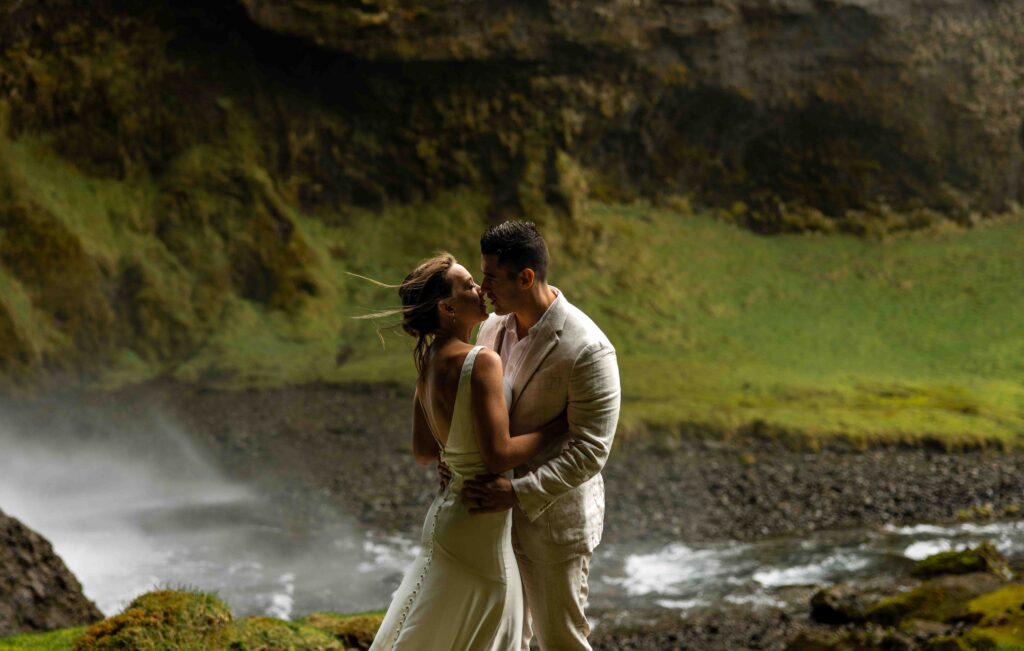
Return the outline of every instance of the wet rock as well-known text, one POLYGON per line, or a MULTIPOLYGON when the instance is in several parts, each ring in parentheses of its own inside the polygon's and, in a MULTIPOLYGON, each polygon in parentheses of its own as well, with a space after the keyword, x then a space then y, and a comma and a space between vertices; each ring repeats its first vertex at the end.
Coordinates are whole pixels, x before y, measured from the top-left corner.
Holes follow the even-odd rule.
POLYGON ((918 587, 904 593, 885 598, 870 607, 866 614, 868 620, 886 626, 897 626, 904 620, 914 618, 942 622, 969 621, 976 620, 977 616, 969 608, 969 600, 998 588, 1003 583, 998 577, 985 573, 968 574, 940 577, 924 582, 918 587))
POLYGON ((912 576, 922 578, 978 572, 987 572, 1008 580, 1013 574, 1008 561, 990 542, 985 542, 977 548, 940 553, 919 561, 911 570, 912 576))
MULTIPOLYGON (((943 575, 920 582, 907 590, 875 600, 875 591, 881 586, 874 580, 858 586, 846 585, 818 591, 811 600, 820 611, 813 624, 792 640, 785 651, 851 651, 858 650, 915 651, 958 651, 1024 647, 1024 582, 1009 583, 997 572, 978 571, 969 573, 943 575), (856 601, 863 603, 873 600, 873 604, 868 608, 862 621, 843 621, 841 609, 836 605, 856 601)), ((973 560, 968 563, 954 562, 948 552, 928 557, 926 567, 960 567, 965 564, 977 567, 973 560)), ((987 556, 989 561, 999 561, 989 543, 970 552, 979 552, 970 557, 987 556)), ((900 585, 898 580, 890 588, 900 585)))
POLYGON ((839 636, 833 633, 819 632, 804 632, 800 634, 785 647, 785 651, 834 651, 839 643, 839 636))
POLYGON ((56 554, 47 540, 18 521, 0 511, 0 636, 24 632, 39 632, 87 624, 102 619, 102 614, 95 605, 83 595, 81 585, 56 554))
POLYGON ((842 624, 863 621, 867 610, 870 604, 869 598, 859 591, 846 586, 835 586, 823 589, 814 594, 811 600, 811 616, 815 621, 826 624, 842 624))

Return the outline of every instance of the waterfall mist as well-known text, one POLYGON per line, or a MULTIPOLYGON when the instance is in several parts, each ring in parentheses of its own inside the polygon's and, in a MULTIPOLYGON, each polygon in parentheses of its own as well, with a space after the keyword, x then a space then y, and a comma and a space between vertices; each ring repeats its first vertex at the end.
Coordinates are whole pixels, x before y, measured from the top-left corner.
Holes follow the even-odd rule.
POLYGON ((191 587, 220 594, 238 615, 263 614, 287 618, 315 610, 357 611, 384 606, 397 581, 396 576, 414 549, 375 540, 344 515, 310 497, 228 479, 180 425, 156 406, 120 404, 106 396, 97 402, 74 397, 26 402, 0 401, 0 508, 44 535, 83 585, 85 593, 108 615, 118 612, 135 596, 158 587, 191 587))

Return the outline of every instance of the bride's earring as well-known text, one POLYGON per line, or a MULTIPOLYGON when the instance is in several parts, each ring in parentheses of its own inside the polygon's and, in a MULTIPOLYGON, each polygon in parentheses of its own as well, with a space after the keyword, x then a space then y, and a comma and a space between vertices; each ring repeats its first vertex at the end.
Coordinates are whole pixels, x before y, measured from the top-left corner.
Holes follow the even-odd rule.
POLYGON ((456 313, 454 309, 454 308, 449 307, 451 319, 451 325, 452 329, 454 329, 456 325, 456 313))

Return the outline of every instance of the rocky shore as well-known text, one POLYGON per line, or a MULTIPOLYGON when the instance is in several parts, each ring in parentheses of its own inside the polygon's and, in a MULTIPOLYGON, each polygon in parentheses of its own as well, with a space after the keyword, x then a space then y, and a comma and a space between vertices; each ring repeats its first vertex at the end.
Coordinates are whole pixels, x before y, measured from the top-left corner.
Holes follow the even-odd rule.
MULTIPOLYGON (((622 440, 605 469, 607 492, 606 542, 746 540, 832 529, 1016 514, 1024 495, 1024 452, 980 451, 949 453, 940 450, 895 448, 855 451, 838 448, 811 452, 794 451, 768 439, 726 444, 713 440, 687 440, 670 450, 635 440, 622 440)), ((236 476, 278 485, 283 492, 321 496, 369 526, 385 532, 415 535, 431 498, 435 470, 416 466, 409 452, 408 429, 410 406, 407 392, 399 388, 310 386, 236 393, 199 391, 176 385, 145 388, 129 401, 169 409, 236 476)))

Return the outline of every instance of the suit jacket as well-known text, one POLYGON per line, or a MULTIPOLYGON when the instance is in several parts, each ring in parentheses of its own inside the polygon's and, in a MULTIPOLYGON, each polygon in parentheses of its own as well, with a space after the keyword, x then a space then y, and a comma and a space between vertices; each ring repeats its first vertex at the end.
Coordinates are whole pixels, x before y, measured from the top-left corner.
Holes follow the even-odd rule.
MULTIPOLYGON (((535 431, 567 410, 569 430, 514 472, 513 486, 519 502, 513 513, 515 540, 531 558, 555 562, 581 552, 592 552, 600 541, 604 517, 604 485, 600 473, 610 453, 619 415, 621 392, 615 350, 607 338, 588 316, 575 307, 560 293, 541 322, 530 331, 525 356, 511 389, 510 429, 514 434, 535 431)), ((515 317, 492 315, 482 324, 476 343, 499 351, 507 321, 515 317)))

